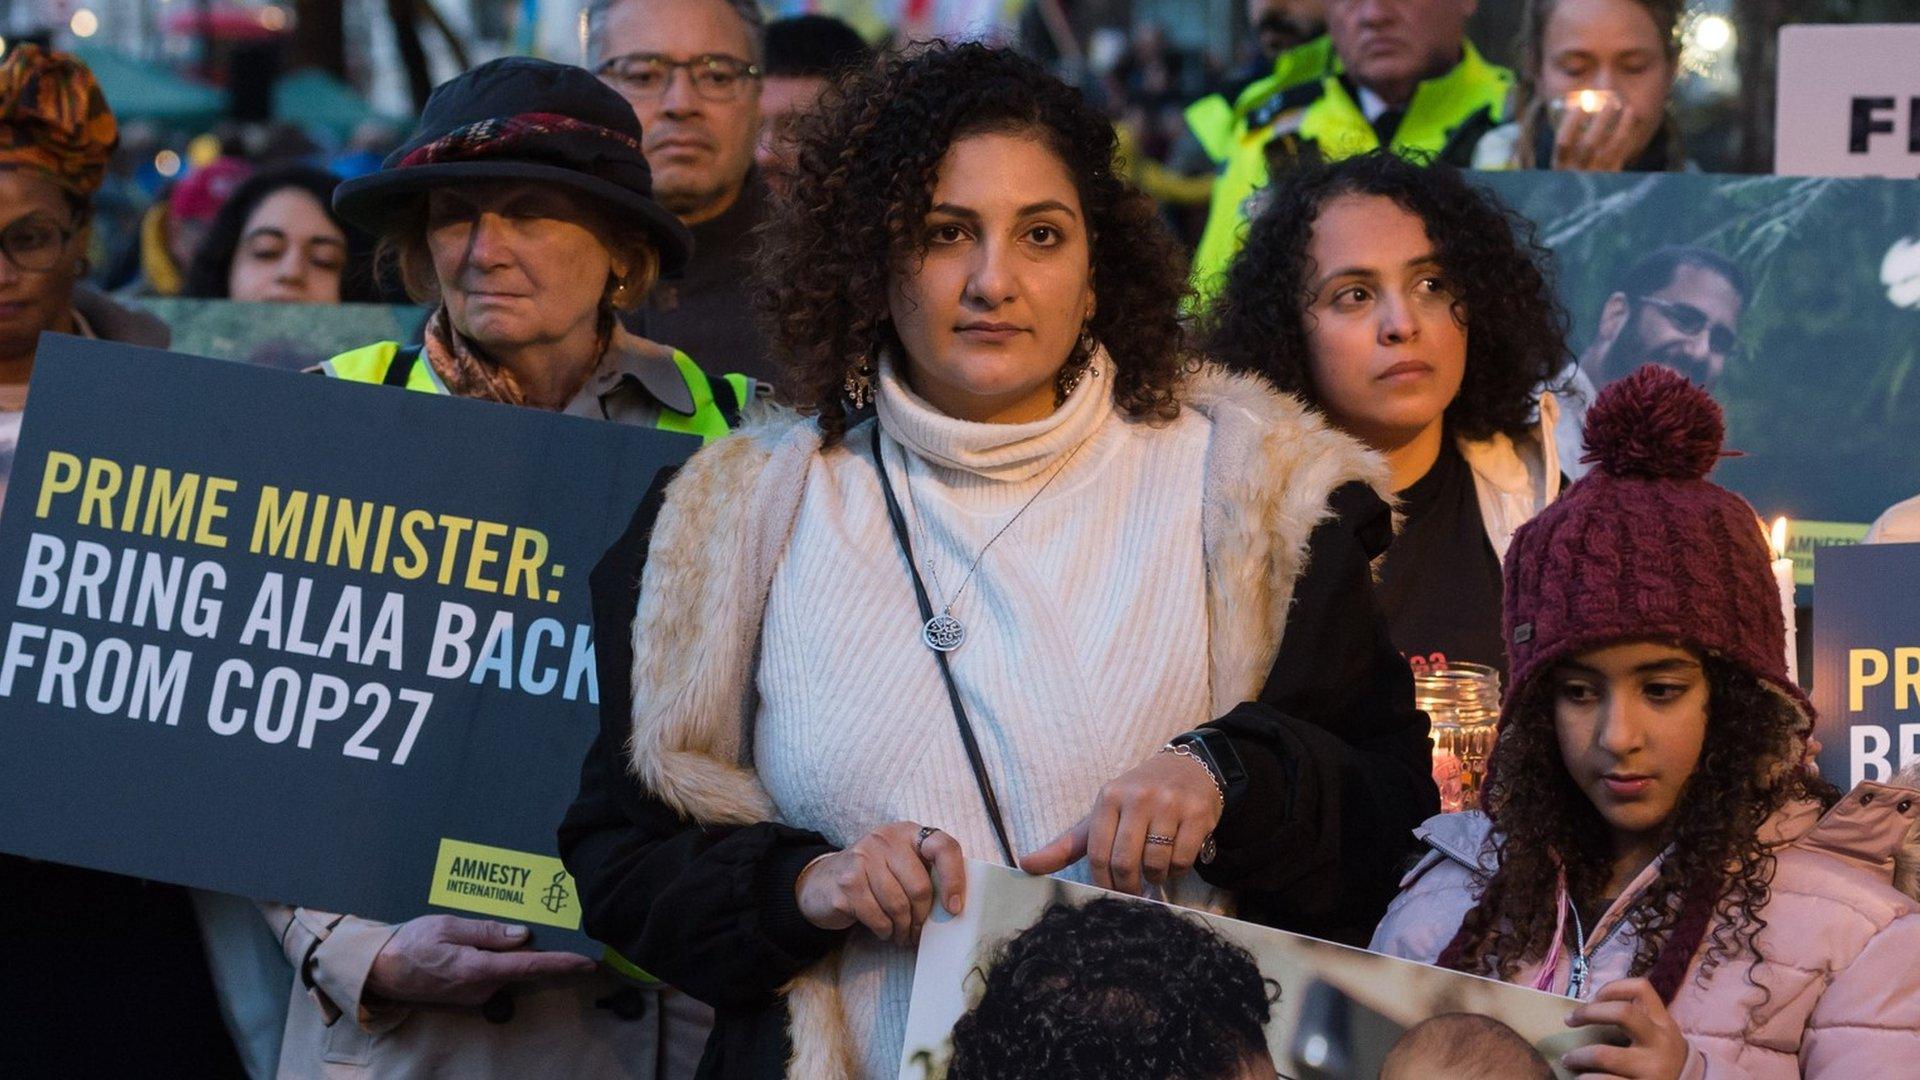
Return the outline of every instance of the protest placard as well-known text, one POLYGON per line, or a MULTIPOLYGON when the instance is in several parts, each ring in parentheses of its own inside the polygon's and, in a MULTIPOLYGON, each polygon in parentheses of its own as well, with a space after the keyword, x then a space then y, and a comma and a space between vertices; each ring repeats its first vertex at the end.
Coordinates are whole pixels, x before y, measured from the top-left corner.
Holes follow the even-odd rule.
POLYGON ((579 764, 596 730, 598 693, 587 577, 656 474, 698 446, 687 436, 52 335, 42 338, 0 534, 0 603, 6 640, 0 658, 0 851, 233 893, 398 920, 437 910, 531 922, 549 947, 591 948, 580 934, 578 893, 555 854, 555 829, 576 788, 579 764))
MULTIPOLYGON (((1488 1077, 1569 1076, 1557 1060, 1574 1047, 1621 1036, 1609 1027, 1566 1028, 1564 1020, 1575 1005, 1567 998, 1343 946, 1276 929, 969 860, 964 911, 955 917, 937 903, 920 939, 900 1074, 902 1080, 935 1080, 946 1075, 960 1041, 991 1057, 991 1045, 1005 1043, 1030 1060, 1076 1060, 1075 1034, 1102 1028, 1101 1018, 1083 1015, 1092 1008, 1128 1008, 1126 1001, 1050 1001, 1046 996, 1049 966, 1123 965, 1152 969, 1142 950, 1148 942, 1190 938, 1179 921, 1202 925, 1212 986, 1184 988, 1192 1006, 1215 1014, 1227 1011, 1221 996, 1249 992, 1261 999, 1242 1003, 1255 1013, 1266 1011, 1264 1061, 1256 1047, 1234 1075, 1278 1075, 1306 1080, 1376 1080, 1388 1055, 1399 1048, 1395 1076, 1440 1076, 1420 1055, 1432 1046, 1472 1042, 1488 1077), (1021 1002, 986 1002, 996 968, 1016 953, 1022 977, 1004 981, 1029 997, 1021 1002), (1060 1015, 1017 1032, 991 1031, 1010 1015, 1057 1009, 1060 1015), (1117 899, 1131 907, 1084 919, 1088 904, 1117 899), (1034 1046, 1035 1030, 1062 1045, 1034 1046)), ((1202 1021, 1184 1028, 1218 1042, 1220 1026, 1202 1021)), ((1141 990, 1152 997, 1154 977, 1146 976, 1141 990)))
POLYGON ((1787 176, 1915 178, 1920 172, 1920 24, 1800 24, 1781 27, 1779 40, 1774 173, 1787 176))
POLYGON ((1920 756, 1920 544, 1825 546, 1814 553, 1818 563, 1812 699, 1819 714, 1817 733, 1823 745, 1819 762, 1822 775, 1845 790, 1864 780, 1883 781, 1920 756))

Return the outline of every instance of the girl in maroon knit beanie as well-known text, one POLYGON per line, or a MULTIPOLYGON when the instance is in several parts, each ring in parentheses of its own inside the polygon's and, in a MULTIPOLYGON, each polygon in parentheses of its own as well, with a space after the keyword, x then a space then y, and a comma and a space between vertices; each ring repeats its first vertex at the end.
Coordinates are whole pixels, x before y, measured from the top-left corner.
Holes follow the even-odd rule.
POLYGON ((1434 817, 1416 832, 1432 849, 1411 873, 1372 942, 1375 950, 1578 998, 1569 1025, 1616 1024, 1625 1043, 1573 1050, 1563 1063, 1581 1076, 1651 1079, 1920 1076, 1920 907, 1891 886, 1893 854, 1920 812, 1920 789, 1867 782, 1843 798, 1803 766, 1813 709, 1785 672, 1783 621, 1756 515, 1744 500, 1704 479, 1720 455, 1724 429, 1718 405, 1676 371, 1649 366, 1602 392, 1586 419, 1587 458, 1596 470, 1517 533, 1505 564, 1505 632, 1513 675, 1480 811, 1434 817))

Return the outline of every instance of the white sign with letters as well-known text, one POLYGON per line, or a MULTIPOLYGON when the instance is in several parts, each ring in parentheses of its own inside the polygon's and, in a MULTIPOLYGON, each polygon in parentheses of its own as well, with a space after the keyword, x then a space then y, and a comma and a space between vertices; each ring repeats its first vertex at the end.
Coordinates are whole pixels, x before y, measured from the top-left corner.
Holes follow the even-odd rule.
POLYGON ((1885 24, 1877 25, 1789 25, 1780 30, 1774 172, 1782 175, 1920 177, 1920 24, 1885 24))

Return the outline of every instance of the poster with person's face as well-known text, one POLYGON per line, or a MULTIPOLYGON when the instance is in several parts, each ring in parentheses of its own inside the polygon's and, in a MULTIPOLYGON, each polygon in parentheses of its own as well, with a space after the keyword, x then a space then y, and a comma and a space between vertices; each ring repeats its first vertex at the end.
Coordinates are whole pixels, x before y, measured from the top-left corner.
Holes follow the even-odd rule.
POLYGON ((1566 1051, 1618 1034, 1610 1029, 1565 1027, 1574 1003, 1564 998, 1230 919, 970 860, 964 911, 951 917, 937 904, 920 942, 900 1075, 903 1080, 971 1080, 1008 1077, 1175 1076, 1223 1080, 1460 1080, 1548 1080, 1571 1075, 1556 1064, 1566 1051))
POLYGON ((1531 222, 1554 258, 1559 290, 1571 318, 1569 344, 1583 374, 1598 388, 1649 361, 1673 365, 1705 385, 1726 410, 1728 448, 1743 455, 1722 461, 1713 478, 1745 496, 1761 513, 1815 521, 1867 523, 1920 487, 1920 241, 1920 185, 1909 181, 1675 174, 1629 175, 1541 172, 1480 175, 1480 179, 1531 222))
POLYGON ((409 305, 244 303, 226 300, 167 298, 142 298, 137 303, 169 324, 172 351, 287 370, 303 370, 346 351, 382 341, 419 343, 427 309, 409 305))

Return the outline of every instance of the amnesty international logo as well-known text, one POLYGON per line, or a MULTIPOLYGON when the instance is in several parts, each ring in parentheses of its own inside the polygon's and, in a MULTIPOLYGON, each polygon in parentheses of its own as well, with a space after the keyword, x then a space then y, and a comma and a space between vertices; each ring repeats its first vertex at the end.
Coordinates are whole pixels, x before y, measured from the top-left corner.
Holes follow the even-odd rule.
POLYGON ((581 910, 570 876, 559 859, 552 856, 442 838, 428 900, 433 905, 497 918, 576 930, 581 926, 581 910))
POLYGON ((542 895, 542 905, 557 915, 566 905, 572 895, 564 886, 569 875, 563 870, 554 874, 551 883, 542 895))

